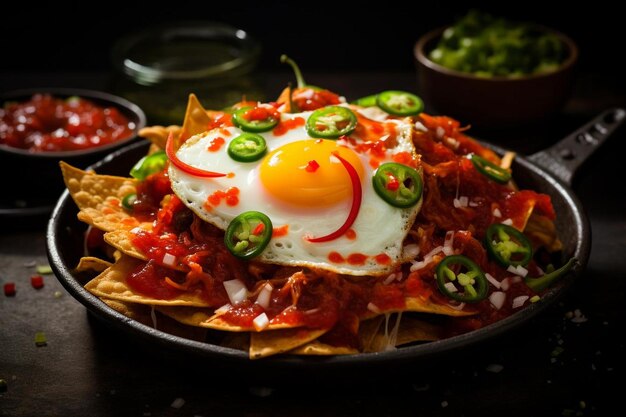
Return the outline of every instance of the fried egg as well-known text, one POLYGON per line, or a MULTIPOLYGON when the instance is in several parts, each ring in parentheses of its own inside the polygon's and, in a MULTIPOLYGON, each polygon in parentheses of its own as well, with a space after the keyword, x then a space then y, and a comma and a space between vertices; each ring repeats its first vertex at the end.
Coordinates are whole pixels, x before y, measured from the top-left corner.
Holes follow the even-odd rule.
POLYGON ((202 178, 191 175, 170 164, 169 174, 173 190, 180 199, 202 219, 224 230, 238 214, 248 211, 258 211, 267 215, 272 221, 274 232, 269 244, 256 259, 266 263, 319 268, 343 274, 358 275, 381 275, 393 272, 401 261, 403 242, 421 206, 421 199, 414 207, 400 208, 390 205, 378 196, 372 185, 372 179, 377 167, 383 162, 414 160, 415 152, 411 137, 411 123, 403 120, 386 120, 383 125, 360 116, 357 128, 351 136, 337 140, 313 139, 307 134, 305 123, 312 111, 293 114, 281 114, 281 124, 274 130, 261 133, 267 144, 267 152, 262 159, 252 162, 239 162, 232 159, 227 152, 229 142, 244 132, 235 126, 216 129, 189 138, 176 152, 178 158, 189 165, 205 170, 226 173, 226 177, 202 178), (351 164, 359 175, 362 189, 362 202, 357 217, 349 230, 337 239, 323 242, 310 242, 310 238, 324 236, 337 230, 346 221, 352 204, 353 188, 350 176, 335 153, 351 164))

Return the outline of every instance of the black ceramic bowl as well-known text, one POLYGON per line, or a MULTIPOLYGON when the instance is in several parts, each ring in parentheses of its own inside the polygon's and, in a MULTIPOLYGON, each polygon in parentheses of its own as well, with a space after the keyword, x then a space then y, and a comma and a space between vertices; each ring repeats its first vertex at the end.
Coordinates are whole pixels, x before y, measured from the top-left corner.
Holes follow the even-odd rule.
POLYGON ((415 45, 414 53, 420 90, 429 104, 439 113, 446 114, 458 119, 463 123, 484 128, 512 128, 546 119, 560 111, 570 96, 574 80, 574 71, 578 58, 578 47, 571 38, 553 29, 539 26, 542 31, 554 34, 562 43, 567 51, 567 57, 558 69, 552 72, 515 77, 496 76, 490 77, 483 77, 446 68, 432 61, 428 56, 443 34, 445 27, 436 29, 422 36, 415 45))
POLYGON ((146 117, 141 108, 123 98, 99 91, 69 88, 38 88, 12 91, 0 94, 0 105, 10 102, 25 102, 38 93, 46 93, 58 98, 65 98, 76 96, 90 101, 99 106, 117 108, 134 125, 132 134, 115 142, 83 150, 50 152, 35 152, 0 144, 0 177, 3 181, 3 192, 0 198, 0 219, 46 215, 52 210, 54 203, 64 189, 59 163, 62 160, 77 167, 84 168, 100 160, 113 151, 137 139, 137 132, 146 125, 146 117))

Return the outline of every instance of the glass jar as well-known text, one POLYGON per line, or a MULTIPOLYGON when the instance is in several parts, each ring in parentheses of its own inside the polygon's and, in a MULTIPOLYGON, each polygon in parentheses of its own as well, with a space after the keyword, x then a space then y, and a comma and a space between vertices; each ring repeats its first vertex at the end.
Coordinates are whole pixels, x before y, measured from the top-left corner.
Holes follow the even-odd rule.
POLYGON ((123 96, 140 106, 147 115, 148 123, 166 125, 173 124, 182 125, 189 95, 194 93, 206 109, 219 110, 238 102, 244 97, 249 100, 264 100, 262 90, 253 74, 261 49, 259 43, 242 30, 222 23, 195 21, 150 28, 119 39, 114 46, 112 53, 115 74, 112 87, 115 93, 123 96))

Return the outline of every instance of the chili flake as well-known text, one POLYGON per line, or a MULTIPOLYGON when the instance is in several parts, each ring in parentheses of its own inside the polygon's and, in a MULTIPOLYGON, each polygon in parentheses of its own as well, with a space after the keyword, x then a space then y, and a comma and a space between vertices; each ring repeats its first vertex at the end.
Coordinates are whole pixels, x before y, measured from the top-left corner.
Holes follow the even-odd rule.
POLYGON ((31 276, 31 283, 32 287, 36 289, 40 289, 43 288, 44 285, 43 276, 39 275, 35 275, 31 276))

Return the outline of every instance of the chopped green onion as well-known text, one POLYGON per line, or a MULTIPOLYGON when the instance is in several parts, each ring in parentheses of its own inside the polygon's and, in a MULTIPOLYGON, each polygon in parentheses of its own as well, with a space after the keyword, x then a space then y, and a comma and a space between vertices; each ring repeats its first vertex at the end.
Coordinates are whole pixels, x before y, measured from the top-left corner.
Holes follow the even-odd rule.
POLYGON ((52 274, 53 271, 49 265, 37 265, 36 270, 37 273, 43 275, 47 275, 52 274))
POLYGON ((44 332, 37 332, 35 335, 35 345, 38 347, 42 347, 47 345, 47 339, 44 332))

